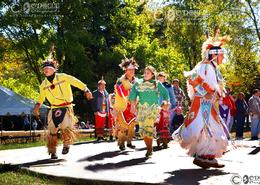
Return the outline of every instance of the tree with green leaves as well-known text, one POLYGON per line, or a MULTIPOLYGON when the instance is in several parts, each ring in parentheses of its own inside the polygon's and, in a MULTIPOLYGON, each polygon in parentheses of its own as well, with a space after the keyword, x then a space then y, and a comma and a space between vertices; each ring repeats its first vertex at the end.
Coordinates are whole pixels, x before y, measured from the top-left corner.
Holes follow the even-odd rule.
MULTIPOLYGON (((41 71, 41 63, 48 56, 49 48, 53 42, 55 46, 55 57, 60 63, 59 71, 74 75, 87 84, 91 89, 95 89, 98 81, 103 76, 107 83, 108 92, 113 92, 113 87, 117 77, 121 75, 121 71, 118 66, 123 57, 135 57, 140 66, 140 74, 146 65, 153 65, 159 71, 163 71, 169 74, 169 79, 179 78, 185 87, 185 80, 183 72, 190 70, 201 60, 201 45, 206 39, 205 34, 207 30, 212 36, 214 27, 218 25, 221 29, 221 35, 229 35, 232 39, 226 47, 226 53, 227 59, 222 68, 227 84, 232 86, 235 92, 241 91, 248 92, 253 88, 258 87, 260 83, 259 54, 259 18, 257 13, 259 9, 259 0, 235 1, 208 0, 200 1, 162 1, 158 4, 154 1, 116 0, 95 0, 53 1, 51 6, 45 6, 53 9, 47 14, 41 9, 33 9, 33 2, 28 3, 21 1, 3 0, 0 4, 0 61, 1 65, 0 72, 0 79, 2 84, 30 98, 36 98, 39 84, 43 78, 41 71)), ((79 103, 76 109, 80 112, 84 112, 85 103, 79 103)), ((76 91, 75 103, 81 102, 82 95, 76 91)), ((49 3, 45 0, 39 3, 49 3)))

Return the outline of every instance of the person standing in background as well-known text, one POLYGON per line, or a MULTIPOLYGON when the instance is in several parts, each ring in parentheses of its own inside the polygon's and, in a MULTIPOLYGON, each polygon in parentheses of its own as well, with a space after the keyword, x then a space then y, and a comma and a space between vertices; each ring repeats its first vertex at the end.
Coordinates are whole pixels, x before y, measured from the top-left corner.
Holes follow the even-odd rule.
POLYGON ((177 130, 182 124, 183 124, 184 120, 183 110, 181 106, 179 106, 175 108, 175 110, 176 114, 175 114, 173 119, 171 123, 170 122, 171 126, 170 128, 172 128, 171 133, 172 135, 173 131, 177 130))
MULTIPOLYGON (((168 92, 170 99, 170 104, 169 111, 170 115, 169 119, 169 123, 172 123, 173 117, 175 116, 176 112, 175 113, 176 103, 176 98, 173 90, 173 86, 166 81, 167 77, 167 73, 166 75, 164 72, 159 72, 157 78, 163 85, 166 89, 168 92)), ((159 102, 161 105, 163 101, 163 97, 161 95, 160 98, 159 102)), ((171 124, 167 124, 169 125, 169 128, 172 134, 173 129, 171 124)))
POLYGON ((232 91, 228 86, 226 89, 226 97, 225 95, 224 100, 225 102, 229 102, 228 105, 229 103, 230 113, 230 119, 228 123, 227 123, 229 131, 231 131, 234 121, 234 118, 236 114, 237 110, 235 100, 231 93, 232 93, 232 91))
POLYGON ((108 119, 108 123, 107 125, 109 133, 109 137, 110 141, 113 141, 113 132, 114 134, 114 136, 117 137, 116 131, 114 132, 115 128, 115 124, 114 109, 113 107, 115 102, 115 93, 111 93, 110 95, 109 93, 109 108, 108 119))
POLYGON ((106 119, 107 116, 109 111, 109 96, 105 88, 106 83, 103 79, 98 82, 98 89, 93 92, 92 108, 95 116, 95 129, 97 140, 97 141, 104 140, 104 131, 106 119))
POLYGON ((24 130, 26 131, 30 129, 30 122, 28 116, 29 115, 25 115, 23 118, 24 126, 24 130))
MULTIPOLYGON (((176 107, 179 107, 178 110, 181 108, 182 112, 176 117, 182 118, 180 117, 184 117, 183 111, 185 107, 185 102, 186 98, 184 92, 179 86, 179 81, 178 79, 174 79, 173 82, 173 88, 176 100, 176 107)), ((173 133, 175 129, 174 130, 173 124, 170 124, 170 131, 171 135, 173 133)), ((177 110, 175 107, 174 113, 173 120, 174 118, 175 117, 177 112, 175 111, 177 110)))
POLYGON ((248 106, 244 98, 244 93, 240 92, 236 101, 235 100, 236 106, 236 110, 237 110, 235 118, 236 118, 236 138, 239 139, 243 139, 243 135, 245 120, 246 116, 248 112, 248 106))
POLYGON ((176 100, 176 106, 182 106, 183 109, 185 106, 185 100, 186 98, 184 92, 179 86, 179 81, 178 79, 174 79, 173 82, 173 89, 176 100))
POLYGON ((251 140, 258 140, 258 135, 260 131, 260 91, 259 89, 255 89, 253 90, 253 94, 250 98, 248 102, 249 108, 249 113, 251 121, 251 140))

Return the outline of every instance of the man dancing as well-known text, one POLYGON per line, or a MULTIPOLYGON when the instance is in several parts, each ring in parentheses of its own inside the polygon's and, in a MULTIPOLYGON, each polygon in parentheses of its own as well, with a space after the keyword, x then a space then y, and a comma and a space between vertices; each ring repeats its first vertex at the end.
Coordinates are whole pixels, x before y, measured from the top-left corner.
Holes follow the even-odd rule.
POLYGON ((216 158, 221 157, 226 150, 228 143, 227 136, 224 132, 229 133, 227 128, 219 114, 219 110, 217 106, 219 97, 222 97, 224 94, 223 79, 218 67, 219 64, 221 64, 224 57, 223 51, 221 48, 224 43, 228 40, 228 37, 218 37, 219 29, 215 29, 215 33, 213 38, 211 37, 202 45, 202 50, 203 61, 197 64, 193 70, 185 74, 188 78, 188 93, 192 103, 188 114, 182 126, 173 133, 173 137, 179 139, 180 145, 184 148, 188 150, 188 154, 195 157, 193 163, 203 168, 208 168, 210 167, 221 168, 225 166, 217 162, 216 158))
POLYGON ((135 74, 135 70, 139 67, 137 63, 134 58, 126 58, 124 59, 123 59, 120 65, 119 65, 123 71, 124 69, 125 74, 120 77, 116 83, 115 88, 115 102, 114 107, 115 111, 116 121, 118 132, 118 145, 120 149, 121 150, 125 150, 125 141, 127 141, 127 147, 131 148, 135 148, 135 147, 131 142, 134 136, 135 132, 135 123, 136 117, 135 113, 131 113, 130 111, 131 105, 129 101, 128 100, 132 87, 136 81, 135 74))
POLYGON ((77 118, 74 115, 72 102, 73 98, 71 87, 71 85, 80 89, 85 92, 87 99, 92 99, 92 94, 84 83, 72 76, 62 73, 56 73, 58 65, 56 61, 52 59, 47 59, 43 64, 43 71, 46 77, 43 81, 40 86, 40 93, 38 101, 34 108, 34 114, 39 117, 39 108, 46 98, 51 105, 51 109, 48 114, 48 125, 47 144, 48 152, 51 156, 51 159, 58 159, 56 152, 57 144, 57 134, 60 129, 63 142, 63 147, 62 154, 67 154, 69 151, 69 146, 75 141, 75 137, 73 129, 73 125, 77 122, 77 118))

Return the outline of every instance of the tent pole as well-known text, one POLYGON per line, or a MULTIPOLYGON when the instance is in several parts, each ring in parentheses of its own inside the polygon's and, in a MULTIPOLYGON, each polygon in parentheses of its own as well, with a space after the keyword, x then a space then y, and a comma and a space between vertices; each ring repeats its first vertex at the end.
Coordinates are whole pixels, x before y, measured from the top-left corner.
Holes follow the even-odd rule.
POLYGON ((48 117, 48 110, 44 117, 44 122, 43 127, 44 131, 46 127, 47 129, 48 123, 47 124, 48 117))
POLYGON ((2 145, 2 141, 3 131, 3 116, 1 116, 1 143, 2 145))
POLYGON ((32 124, 32 115, 30 111, 30 136, 32 136, 32 130, 31 132, 32 124))
POLYGON ((48 118, 48 110, 44 117, 43 129, 44 131, 44 136, 46 136, 46 128, 48 124, 47 122, 48 118))

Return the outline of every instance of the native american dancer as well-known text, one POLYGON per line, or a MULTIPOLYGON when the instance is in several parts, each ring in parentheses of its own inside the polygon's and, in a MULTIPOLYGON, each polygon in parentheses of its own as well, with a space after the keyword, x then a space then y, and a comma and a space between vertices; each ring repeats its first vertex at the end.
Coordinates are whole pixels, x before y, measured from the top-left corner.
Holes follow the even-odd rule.
POLYGON ((123 59, 120 65, 121 69, 125 71, 125 74, 118 79, 115 85, 115 102, 114 107, 116 119, 116 125, 118 132, 118 145, 120 150, 125 150, 125 141, 127 141, 127 147, 131 148, 135 148, 136 147, 132 144, 132 140, 135 134, 136 115, 135 114, 130 112, 131 105, 129 101, 128 100, 132 87, 137 80, 135 76, 135 70, 139 67, 137 63, 134 58, 127 58, 123 59))
POLYGON ((104 140, 105 140, 104 135, 104 131, 107 115, 108 117, 109 107, 109 95, 105 88, 106 83, 103 79, 98 82, 98 89, 94 91, 93 92, 93 99, 91 103, 92 107, 95 117, 95 129, 97 140, 97 141, 104 140))
POLYGON ((146 157, 152 156, 152 146, 153 138, 155 134, 155 129, 154 125, 159 115, 160 110, 159 101, 161 95, 165 101, 169 101, 169 97, 168 93, 166 89, 161 82, 155 80, 156 70, 151 66, 145 67, 144 75, 144 79, 141 80, 135 83, 130 94, 129 99, 131 102, 131 112, 134 113, 137 106, 137 120, 139 124, 139 130, 140 134, 144 141, 147 147, 146 157), (137 96, 139 99, 138 106, 137 103, 137 96))
POLYGON ((163 144, 163 148, 168 148, 168 143, 169 143, 171 139, 169 127, 170 121, 170 111, 169 109, 171 105, 169 102, 165 101, 164 100, 161 104, 161 108, 160 115, 158 123, 156 123, 157 140, 157 143, 158 147, 162 147, 159 145, 163 144))
POLYGON ((224 43, 230 39, 227 37, 218 37, 219 28, 215 31, 214 38, 210 37, 203 43, 202 50, 203 61, 197 64, 193 70, 185 74, 188 78, 188 93, 192 103, 188 114, 182 126, 173 133, 173 138, 179 140, 181 146, 188 150, 188 154, 195 157, 193 163, 203 168, 213 167, 218 168, 224 167, 224 165, 217 162, 216 158, 221 157, 227 148, 228 142, 226 133, 229 133, 225 124, 220 116, 218 106, 218 99, 224 95, 225 89, 224 91, 223 78, 217 65, 221 64, 224 57, 223 51, 221 48, 224 43))
POLYGON ((46 98, 51 105, 51 109, 48 114, 48 125, 47 144, 48 152, 51 156, 51 159, 58 159, 56 152, 58 135, 57 135, 59 130, 60 130, 63 142, 63 147, 62 154, 67 154, 69 151, 69 147, 75 140, 75 134, 73 130, 73 125, 77 122, 77 118, 74 115, 72 102, 73 98, 71 87, 71 85, 80 89, 85 92, 87 99, 91 99, 92 95, 86 85, 79 80, 72 76, 62 73, 56 73, 57 67, 57 62, 51 58, 44 61, 43 66, 43 71, 46 77, 40 86, 40 93, 39 97, 38 102, 35 106, 34 110, 34 114, 39 117, 39 108, 46 98))

